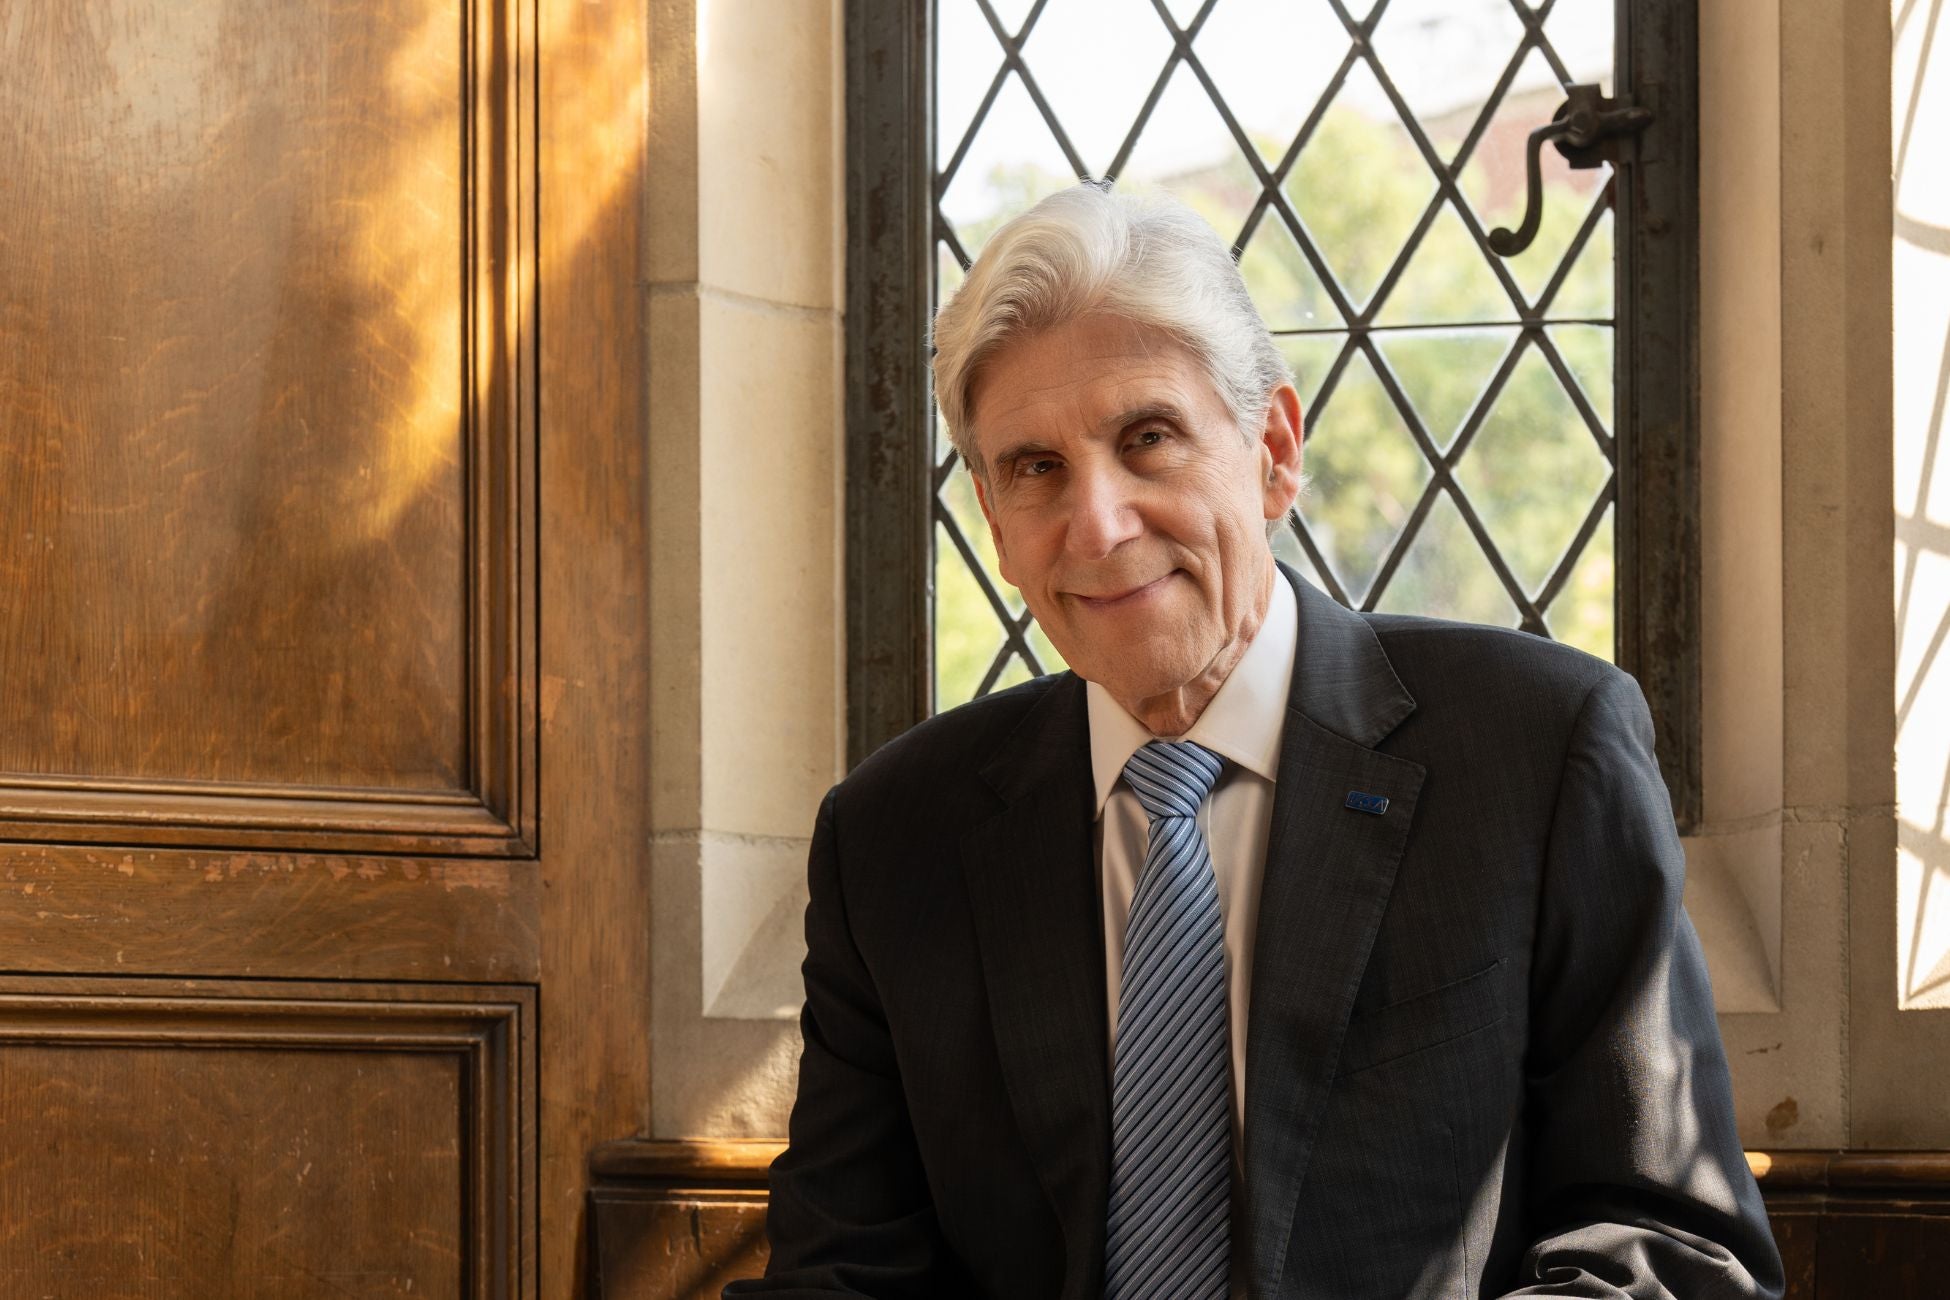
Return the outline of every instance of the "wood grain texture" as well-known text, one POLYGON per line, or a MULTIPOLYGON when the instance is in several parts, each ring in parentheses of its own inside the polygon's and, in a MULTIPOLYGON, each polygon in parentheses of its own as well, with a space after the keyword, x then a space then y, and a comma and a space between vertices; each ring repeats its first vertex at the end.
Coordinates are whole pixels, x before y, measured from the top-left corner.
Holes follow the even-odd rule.
POLYGON ((1787 1271, 1786 1300, 1847 1300, 1851 1297, 1874 1297, 1878 1300, 1934 1300, 1944 1294, 1950 1273, 1950 1152, 1809 1150, 1748 1153, 1761 1187, 1787 1271))
POLYGON ((637 1194, 598 1188, 591 1192, 591 1212, 594 1222, 592 1300, 715 1300, 729 1281, 762 1275, 769 1253, 765 1235, 765 1203, 762 1197, 732 1194, 637 1194))
POLYGON ((1818 1212, 1802 1213, 1770 1206, 1770 1225, 1782 1258, 1786 1285, 1783 1300, 1816 1300, 1818 1250, 1821 1219, 1818 1212))
MULTIPOLYGON (((1787 1275, 1787 1300, 1940 1300, 1950 1273, 1950 1152, 1754 1151, 1747 1156, 1760 1184, 1787 1275)), ((642 1300, 713 1296, 732 1278, 758 1276, 766 1264, 763 1219, 766 1172, 781 1143, 639 1140, 608 1142, 591 1153, 591 1211, 596 1220, 596 1263, 599 1300, 642 1300)))
POLYGON ((1950 1151, 1784 1150, 1748 1153, 1749 1164, 1764 1194, 1811 1191, 1898 1191, 1910 1187, 1935 1196, 1950 1197, 1950 1151))
POLYGON ((295 797, 289 787, 192 788, 180 782, 164 788, 133 788, 125 783, 78 779, 0 784, 0 839, 11 841, 186 846, 411 853, 424 855, 534 857, 533 827, 525 835, 471 794, 411 797, 378 791, 365 798, 341 790, 319 797, 295 797))
MULTIPOLYGON (((335 811, 307 807, 307 791, 462 792, 521 835, 530 828, 522 754, 533 742, 533 512, 516 509, 532 488, 532 367, 521 350, 519 278, 533 260, 533 227, 516 222, 525 121, 515 110, 513 0, 409 0, 389 4, 16 0, 6 11, 0 158, 8 216, 0 235, 0 580, 0 839, 14 819, 23 837, 168 843, 152 826, 207 823, 210 811, 167 787, 181 781, 288 787, 288 800, 260 803, 256 816, 300 828, 335 811), (87 781, 130 781, 121 801, 87 781)), ((424 805, 407 803, 399 816, 437 834, 424 805)))
POLYGON ((453 1055, 343 1052, 314 1059, 308 1052, 222 1053, 176 1048, 13 1047, 0 1080, 0 1114, 11 1139, 0 1159, 0 1294, 74 1296, 463 1295, 459 1059, 453 1055), (58 1153, 58 1160, 21 1158, 41 1150, 58 1153))
POLYGON ((602 1144, 591 1153, 592 1300, 673 1300, 678 1297, 716 1297, 728 1281, 761 1274, 770 1253, 765 1235, 766 1179, 769 1164, 785 1145, 776 1141, 672 1140, 627 1139, 602 1144))
MULTIPOLYGON (((727 1281, 761 1275, 767 1259, 762 1196, 678 1188, 652 1190, 599 1185, 590 1195, 595 1221, 595 1300, 702 1300, 716 1297, 727 1281)), ((1950 1270, 1950 1207, 1939 1201, 1806 1206, 1770 1202, 1770 1220, 1787 1270, 1786 1300, 1941 1300, 1950 1270)))
POLYGON ((540 1184, 543 1296, 564 1300, 584 1294, 589 1246, 586 1201, 588 1152, 600 1142, 648 1131, 650 1026, 649 809, 648 593, 646 361, 643 212, 648 184, 642 165, 648 96, 647 46, 673 6, 540 0, 536 17, 540 237, 539 354, 543 697, 542 869, 543 1079, 540 1184))
POLYGON ((535 863, 446 861, 386 856, 271 855, 233 850, 188 851, 34 845, 0 847, 0 963, 14 972, 169 974, 357 979, 531 981, 540 977, 541 879, 535 863))
MULTIPOLYGON (((521 1243, 509 1263, 465 1263, 461 1291, 569 1300, 585 1283, 587 1152, 597 1141, 644 1131, 649 1111, 646 433, 641 260, 646 7, 565 0, 342 0, 307 6, 256 0, 0 0, 0 199, 0 823, 0 962, 45 995, 73 972, 368 980, 337 995, 372 1000, 444 997, 421 980, 533 980, 521 1023, 548 1069, 530 1074, 510 1123, 521 1153, 504 1187, 467 1175, 463 1219, 494 1224, 478 1240, 521 1243)), ((194 1050, 231 1064, 238 1142, 297 1113, 253 1053, 288 1059, 286 1042, 194 1050)), ((139 1027, 121 1046, 0 1040, 0 1072, 20 1053, 72 1075, 92 1051, 151 1061, 188 1048, 139 1027)), ((219 1234, 200 1244, 224 1278, 256 1239, 219 1234)), ((132 1064, 92 1086, 167 1089, 166 1070, 132 1064)), ((333 1219, 296 1204, 277 1231, 322 1239, 333 1219)), ((255 1155, 233 1146, 218 1163, 241 1179, 255 1155)), ((44 1152, 22 1178, 55 1179, 61 1157, 44 1152)), ((387 1084, 439 1093, 431 1067, 387 1084)), ((390 1175, 382 1145, 361 1155, 368 1176, 390 1175)))
POLYGON ((1812 1300, 1844 1300, 1851 1297, 1869 1297, 1875 1300, 1942 1300, 1950 1278, 1950 1208, 1940 1204, 1924 1207, 1897 1204, 1866 1212, 1830 1211, 1822 1216, 1816 1253, 1816 1281, 1812 1300))
POLYGON ((590 1155, 591 1176, 627 1185, 638 1183, 677 1186, 721 1185, 763 1190, 771 1164, 785 1149, 785 1142, 773 1140, 675 1140, 629 1139, 600 1144, 590 1155))
POLYGON ((0 980, 0 1125, 10 1138, 0 1149, 0 1294, 108 1297, 513 1296, 533 1294, 534 1227, 524 1192, 534 1157, 521 1121, 534 1096, 533 990, 463 986, 434 989, 196 981, 13 980, 0 980))

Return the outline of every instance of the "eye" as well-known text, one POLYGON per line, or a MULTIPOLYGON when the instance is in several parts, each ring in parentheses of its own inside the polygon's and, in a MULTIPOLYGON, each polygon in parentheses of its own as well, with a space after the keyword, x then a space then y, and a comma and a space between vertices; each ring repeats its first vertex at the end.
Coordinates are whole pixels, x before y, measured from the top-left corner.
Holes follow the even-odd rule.
POLYGON ((1162 430, 1153 428, 1139 431, 1131 438, 1131 445, 1140 448, 1156 446, 1164 442, 1167 434, 1162 430))
POLYGON ((1058 463, 1054 458, 1046 458, 1029 459, 1018 462, 1018 474, 1025 476, 1034 477, 1043 476, 1057 467, 1058 463))

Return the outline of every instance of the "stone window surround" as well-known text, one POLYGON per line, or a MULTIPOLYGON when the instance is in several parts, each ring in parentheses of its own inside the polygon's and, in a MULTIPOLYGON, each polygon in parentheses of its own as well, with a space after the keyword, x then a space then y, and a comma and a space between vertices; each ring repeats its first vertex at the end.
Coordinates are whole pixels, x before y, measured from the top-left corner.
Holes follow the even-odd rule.
MULTIPOLYGON (((1688 906, 1708 951, 1748 1146, 1945 1145, 1950 1125, 1916 1064, 1946 1059, 1950 1019, 1897 1009, 1894 984, 1895 849, 1890 408, 1889 14, 1879 6, 1820 0, 1731 5, 1701 4, 1702 335, 1703 833, 1688 839, 1688 906)), ((843 770, 841 319, 843 196, 842 0, 802 0, 787 23, 766 0, 652 0, 645 306, 651 463, 653 899, 652 1137, 782 1135, 796 1075, 799 936, 806 838, 820 794, 843 770)))

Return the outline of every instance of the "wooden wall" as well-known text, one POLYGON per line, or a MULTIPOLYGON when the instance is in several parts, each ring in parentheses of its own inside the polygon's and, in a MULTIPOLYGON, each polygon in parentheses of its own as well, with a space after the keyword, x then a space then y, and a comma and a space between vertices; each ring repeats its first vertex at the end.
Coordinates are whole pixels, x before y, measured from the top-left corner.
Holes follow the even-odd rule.
POLYGON ((648 1101, 646 622, 640 272, 645 11, 572 0, 13 0, 0 11, 0 600, 0 1191, 0 1296, 575 1296, 585 1281, 587 1156, 597 1142, 647 1131, 648 1101))
MULTIPOLYGON (((1750 1152, 1789 1277, 1785 1300, 1941 1300, 1950 1271, 1950 1153, 1750 1152)), ((624 1142, 601 1147, 592 1159, 592 1218, 595 1224, 596 1296, 603 1300, 675 1300, 716 1296, 727 1280, 762 1274, 766 1253, 763 1234, 764 1174, 782 1146, 763 1142, 624 1142)))

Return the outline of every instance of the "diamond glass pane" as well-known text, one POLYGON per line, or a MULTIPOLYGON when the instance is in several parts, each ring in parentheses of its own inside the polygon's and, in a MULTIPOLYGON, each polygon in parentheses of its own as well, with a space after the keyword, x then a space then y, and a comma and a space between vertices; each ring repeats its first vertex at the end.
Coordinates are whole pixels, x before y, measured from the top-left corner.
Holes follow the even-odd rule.
POLYGON ((1557 325, 1549 328, 1547 334, 1602 426, 1609 432, 1615 424, 1614 369, 1614 341, 1612 328, 1607 326, 1557 325))
POLYGON ((1323 283, 1283 222, 1274 218, 1260 221, 1239 259, 1240 271, 1250 294, 1270 329, 1275 331, 1337 329, 1345 323, 1323 283))
POLYGON ((1454 325, 1517 320, 1518 310, 1491 267, 1492 254, 1478 244, 1455 209, 1444 203, 1375 318, 1381 326, 1454 325))
POLYGON ((988 601, 943 525, 937 523, 934 530, 934 699, 937 712, 973 698, 990 665, 1005 643, 1004 633, 988 601))
POLYGON ((1310 427, 1318 396, 1346 344, 1347 335, 1339 334, 1280 336, 1275 341, 1295 376, 1296 387, 1303 404, 1303 419, 1310 427))
POLYGON ((1322 591, 1329 591, 1329 586, 1321 576, 1290 523, 1276 529, 1270 541, 1275 557, 1293 568, 1307 581, 1322 591))
POLYGON ((1530 347, 1518 361, 1489 414, 1462 455, 1455 476, 1526 594, 1536 595, 1562 559, 1610 475, 1610 467, 1588 427, 1543 355, 1530 347))
POLYGON ((1165 6, 1177 28, 1184 29, 1192 22, 1203 6, 1204 0, 1164 0, 1165 6))
POLYGON ((1616 20, 1613 0, 1556 0, 1546 20, 1545 31, 1550 45, 1573 83, 1598 83, 1606 96, 1612 95, 1616 20))
POLYGON ((1426 210, 1437 183, 1365 60, 1354 65, 1299 156, 1283 187, 1287 197, 1342 288, 1357 305, 1366 303, 1426 210))
POLYGON ((1412 543, 1374 607, 1382 611, 1433 615, 1473 622, 1515 626, 1520 620, 1515 606, 1450 496, 1438 491, 1412 543))
MULTIPOLYGON (((1023 56, 1031 74, 1090 176, 1107 175, 1172 48, 1172 40, 1149 0, 1048 0, 1024 46, 1023 56)), ((1174 124, 1169 118, 1160 127, 1169 131, 1174 124)))
POLYGON ((1377 340, 1385 363, 1438 449, 1446 451, 1486 391, 1493 376, 1508 354, 1517 335, 1514 328, 1473 328, 1436 331, 1410 331, 1381 334, 1377 340))
POLYGON ((1339 19, 1326 3, 1296 4, 1291 0, 1221 0, 1198 34, 1194 49, 1235 119, 1269 167, 1284 157, 1300 128, 1348 56, 1351 40, 1339 19))
POLYGON ((1004 667, 991 686, 991 691, 1004 689, 1030 680, 1034 675, 1019 654, 1010 654, 1007 659, 1004 667))
POLYGON ((1235 243, 1261 193, 1261 186, 1206 90, 1188 65, 1176 65, 1152 114, 1117 179, 1120 186, 1135 189, 1162 188, 1179 197, 1206 219, 1228 243, 1235 243))
POLYGON ((970 145, 941 200, 941 210, 971 257, 978 256, 981 244, 1001 223, 1049 194, 1074 183, 1077 178, 1019 76, 1011 72, 976 130, 970 145))
POLYGON ((964 271, 952 247, 945 240, 937 242, 937 291, 942 301, 950 298, 959 289, 964 277, 964 271))
POLYGON ((1020 593, 1002 579, 992 536, 977 500, 972 477, 966 469, 957 467, 938 490, 938 497, 953 519, 963 539, 976 555, 983 572, 1011 615, 1019 614, 1024 606, 1020 593))
POLYGON ((1452 159, 1476 123, 1518 49, 1524 27, 1507 0, 1392 0, 1380 18, 1373 39, 1375 53, 1442 159, 1452 159))
POLYGON ((1549 635, 1607 660, 1615 659, 1615 591, 1613 510, 1609 505, 1566 581, 1544 614, 1549 635))
MULTIPOLYGON (((1034 0, 986 0, 1005 30, 1012 36, 1019 36, 1022 28, 1034 6, 1034 0)), ((975 0, 967 0, 972 5, 975 0)))
POLYGON ((1600 213, 1589 237, 1565 277, 1563 284, 1549 305, 1549 316, 1553 319, 1608 320, 1613 316, 1615 282, 1613 237, 1614 217, 1608 203, 1600 213))
POLYGON ((937 0, 938 41, 942 49, 957 50, 957 57, 940 61, 935 81, 936 170, 943 170, 960 145, 975 114, 1003 64, 1003 51, 975 0, 937 0))
POLYGON ((1311 534, 1348 596, 1358 602, 1365 596, 1386 554, 1401 532, 1432 471, 1364 354, 1356 353, 1343 369, 1339 381, 1314 412, 1313 425, 1304 445, 1304 466, 1312 485, 1307 499, 1300 503, 1301 514, 1311 534))
MULTIPOLYGON (((1524 138, 1554 113, 1566 82, 1610 82, 1616 0, 1405 0, 1344 2, 1283 0, 993 0, 1000 38, 978 0, 937 0, 937 86, 938 202, 937 304, 961 285, 954 240, 972 257, 1003 222, 1076 177, 1114 170, 1120 189, 1163 188, 1189 203, 1234 247, 1243 280, 1295 375, 1306 418, 1305 466, 1311 481, 1295 525, 1277 530, 1271 548, 1310 581, 1354 605, 1529 626, 1607 656, 1614 654, 1614 523, 1610 506, 1614 257, 1609 168, 1575 171, 1547 147, 1542 232, 1528 253, 1506 262, 1487 252, 1486 232, 1522 221, 1524 138), (1455 482, 1434 488, 1429 454, 1450 457, 1455 482), (1195 26, 1188 51, 1173 47, 1171 24, 1195 26), (1373 24, 1371 47, 1352 36, 1347 24, 1373 24)), ((935 539, 937 707, 1064 665, 995 568, 994 550, 965 472, 956 467, 940 481, 935 539)), ((951 454, 937 423, 937 464, 951 454)))

